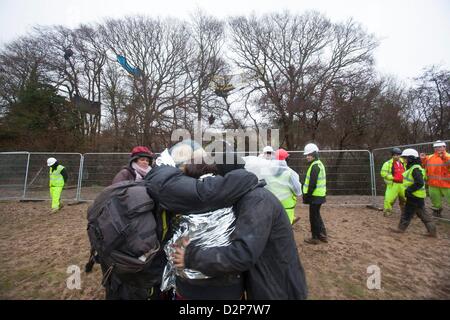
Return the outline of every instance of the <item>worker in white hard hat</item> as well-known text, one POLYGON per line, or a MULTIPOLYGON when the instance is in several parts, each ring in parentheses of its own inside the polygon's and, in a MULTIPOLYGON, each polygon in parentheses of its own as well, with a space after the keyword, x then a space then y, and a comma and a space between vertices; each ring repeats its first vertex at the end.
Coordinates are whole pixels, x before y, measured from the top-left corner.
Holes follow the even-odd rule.
POLYGON ((426 191, 425 188, 425 170, 421 167, 421 163, 418 152, 414 149, 405 149, 401 155, 407 161, 406 170, 403 174, 403 185, 405 189, 406 203, 404 212, 402 213, 398 228, 399 229, 392 230, 399 233, 405 232, 414 216, 417 215, 425 225, 428 232, 427 236, 435 237, 437 236, 436 227, 432 216, 426 211, 425 206, 426 191))
POLYGON ((326 171, 324 166, 319 157, 319 149, 315 143, 308 143, 303 150, 307 160, 310 164, 306 174, 305 180, 303 184, 303 203, 309 204, 309 214, 312 236, 310 239, 306 239, 305 242, 311 244, 318 244, 322 242, 328 242, 327 232, 320 213, 321 205, 326 202, 326 171))
POLYGON ((275 152, 273 148, 274 147, 269 146, 265 146, 267 147, 264 147, 262 153, 258 156, 261 158, 263 158, 267 160, 271 160, 275 159, 275 152))
POLYGON ((440 217, 442 212, 442 199, 445 199, 450 207, 450 154, 446 152, 446 142, 438 140, 433 144, 434 154, 426 156, 423 152, 420 156, 422 161, 422 165, 426 170, 428 189, 432 204, 433 214, 435 216, 440 217))
POLYGON ((49 168, 49 183, 50 193, 52 200, 51 208, 52 212, 56 212, 61 209, 63 205, 60 200, 62 191, 66 182, 68 177, 67 172, 64 166, 60 165, 56 159, 52 157, 47 159, 47 165, 49 168))

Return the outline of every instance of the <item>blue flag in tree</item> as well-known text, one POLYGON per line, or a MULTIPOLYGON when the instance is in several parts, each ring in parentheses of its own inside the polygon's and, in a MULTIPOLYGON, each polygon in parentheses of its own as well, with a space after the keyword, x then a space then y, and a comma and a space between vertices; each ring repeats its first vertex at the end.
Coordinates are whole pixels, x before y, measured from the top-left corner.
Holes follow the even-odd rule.
POLYGON ((125 57, 120 55, 117 56, 117 61, 120 63, 123 68, 131 74, 137 76, 140 74, 140 70, 138 68, 134 68, 129 65, 125 57))

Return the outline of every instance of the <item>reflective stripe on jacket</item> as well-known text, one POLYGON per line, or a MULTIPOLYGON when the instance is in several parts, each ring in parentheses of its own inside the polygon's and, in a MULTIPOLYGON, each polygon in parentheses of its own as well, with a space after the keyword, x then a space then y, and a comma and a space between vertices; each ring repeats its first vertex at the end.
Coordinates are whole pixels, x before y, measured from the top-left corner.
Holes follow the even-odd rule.
POLYGON ((320 160, 316 160, 311 163, 311 164, 308 169, 303 187, 303 194, 307 194, 308 192, 309 185, 310 181, 310 175, 312 167, 317 164, 320 170, 318 176, 316 188, 314 190, 311 196, 324 197, 326 196, 326 173, 325 168, 323 164, 320 160))
POLYGON ((60 165, 58 165, 56 169, 52 171, 52 167, 50 167, 49 174, 50 177, 49 182, 49 186, 52 187, 63 187, 64 185, 64 179, 61 173, 61 172, 64 168, 64 166, 60 165))
MULTIPOLYGON (((425 171, 420 165, 416 164, 417 165, 414 165, 408 170, 403 173, 403 177, 404 177, 403 181, 403 185, 406 191, 406 189, 414 184, 414 179, 412 174, 414 169, 418 168, 423 176, 425 181, 425 171)), ((420 189, 415 191, 412 193, 415 197, 424 199, 426 196, 425 183, 420 189)))
POLYGON ((264 179, 267 183, 266 188, 270 191, 281 201, 292 197, 293 193, 292 189, 290 186, 291 182, 290 181, 291 175, 288 169, 283 172, 283 173, 278 176, 270 176, 264 179))
MULTIPOLYGON (((380 172, 381 177, 383 178, 385 183, 388 185, 393 183, 393 168, 394 162, 392 157, 391 159, 387 161, 384 163, 380 172)), ((401 159, 400 162, 405 169, 405 165, 403 161, 401 159)))
POLYGON ((428 156, 422 164, 426 171, 427 179, 427 184, 430 186, 442 188, 450 188, 450 154, 448 153, 445 154, 444 158, 439 157, 435 152, 435 154, 428 156))

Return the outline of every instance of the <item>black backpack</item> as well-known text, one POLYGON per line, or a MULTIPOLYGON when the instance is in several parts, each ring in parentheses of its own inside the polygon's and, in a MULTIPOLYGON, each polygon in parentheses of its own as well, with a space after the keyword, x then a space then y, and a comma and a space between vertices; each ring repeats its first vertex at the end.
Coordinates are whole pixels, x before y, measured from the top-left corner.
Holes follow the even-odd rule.
POLYGON ((114 184, 106 188, 98 195, 93 204, 89 207, 87 216, 88 222, 87 231, 91 246, 91 255, 89 261, 86 265, 85 271, 90 272, 95 262, 101 263, 108 270, 104 276, 104 281, 108 278, 109 274, 113 271, 119 274, 136 273, 142 271, 152 262, 152 258, 157 254, 160 248, 160 244, 158 240, 156 220, 153 211, 156 205, 147 193, 146 189, 142 182, 133 182, 127 181, 114 184))

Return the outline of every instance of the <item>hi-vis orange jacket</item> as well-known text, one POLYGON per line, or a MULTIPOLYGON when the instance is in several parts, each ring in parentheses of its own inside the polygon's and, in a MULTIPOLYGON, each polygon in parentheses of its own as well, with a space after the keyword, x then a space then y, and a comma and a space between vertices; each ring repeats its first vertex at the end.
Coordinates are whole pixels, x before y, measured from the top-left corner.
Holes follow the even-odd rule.
POLYGON ((429 186, 444 188, 450 188, 450 154, 446 153, 442 158, 436 153, 428 156, 421 162, 426 171, 427 178, 427 182, 429 186))

